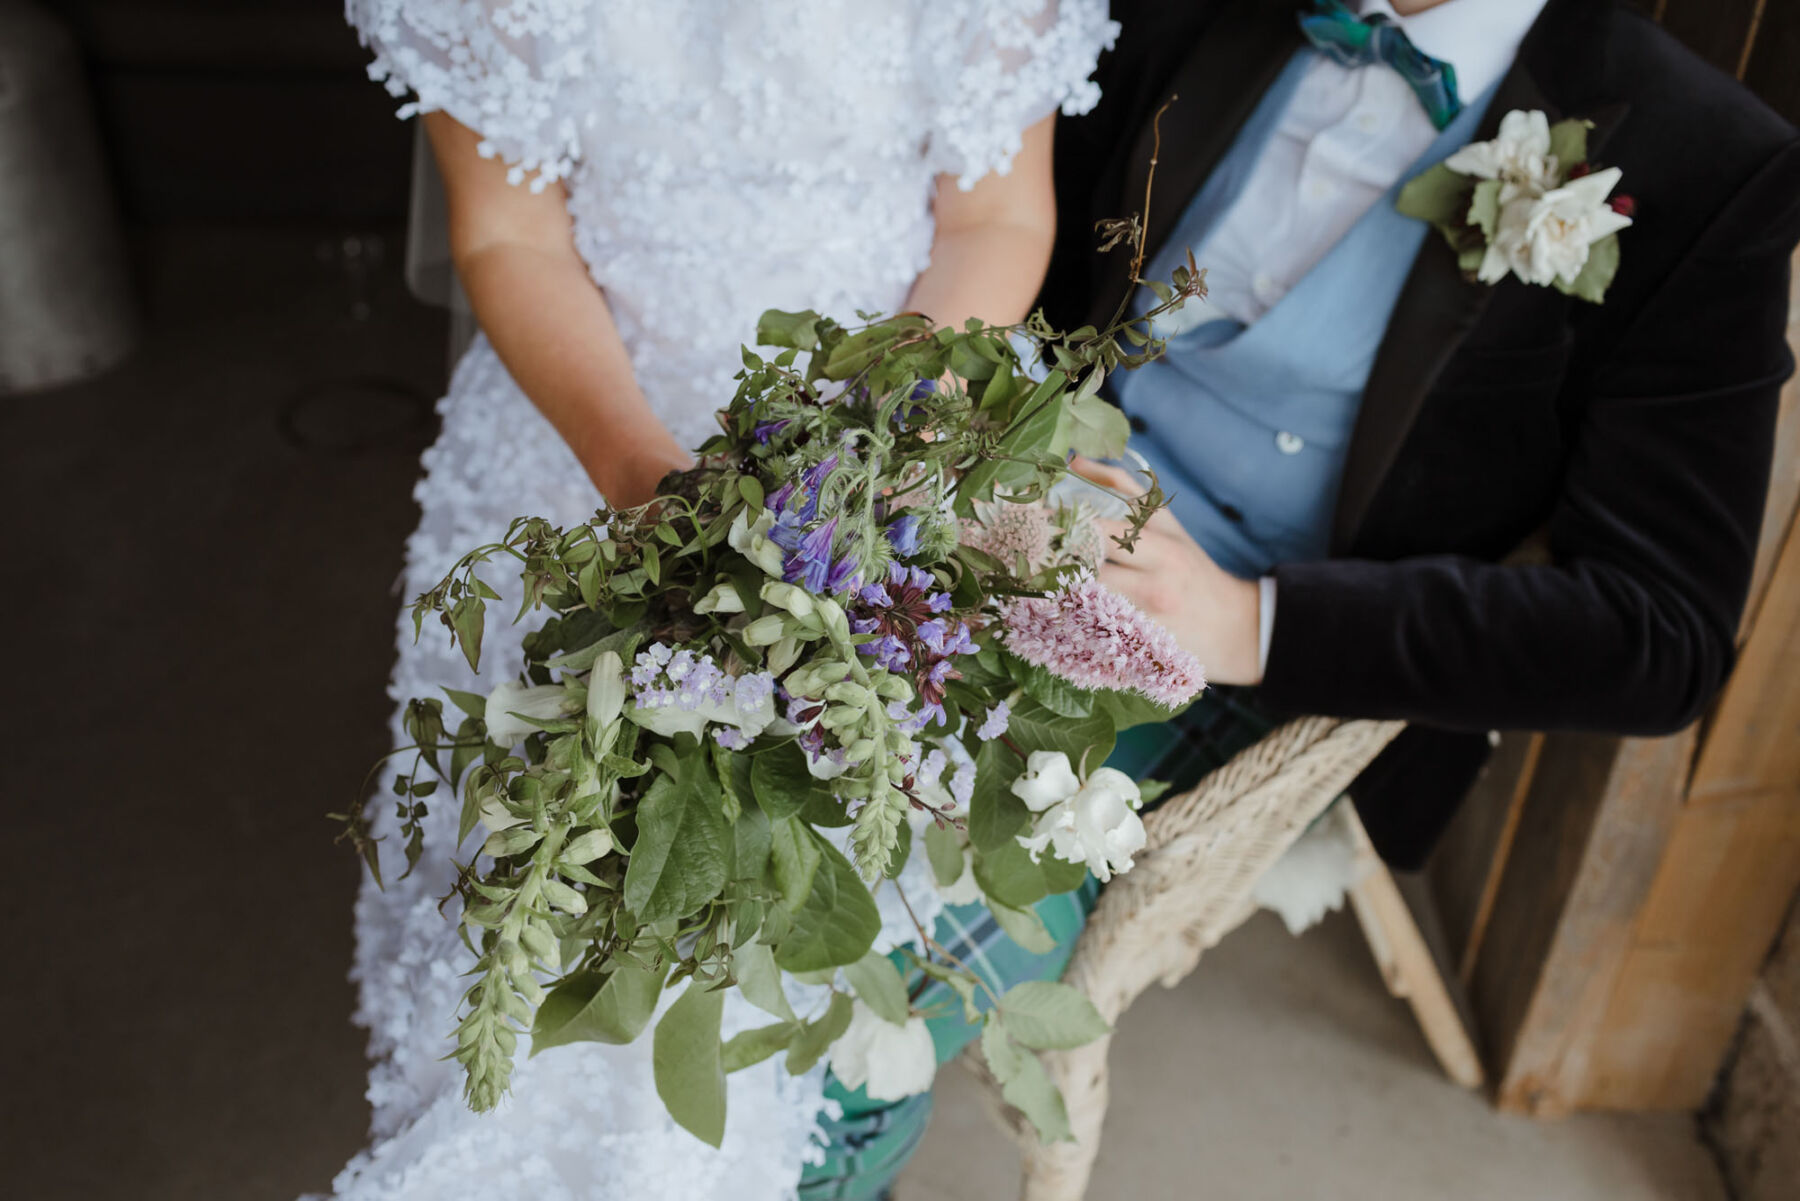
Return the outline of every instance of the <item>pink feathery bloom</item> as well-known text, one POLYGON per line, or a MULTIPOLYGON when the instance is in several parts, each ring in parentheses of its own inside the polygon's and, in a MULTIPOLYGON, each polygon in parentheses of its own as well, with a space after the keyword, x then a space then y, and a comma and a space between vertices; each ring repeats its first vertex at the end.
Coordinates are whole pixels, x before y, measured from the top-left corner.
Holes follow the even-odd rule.
POLYGON ((1020 557, 1025 561, 1027 574, 1042 568, 1050 549, 1053 528, 1048 510, 1039 504, 992 501, 976 503, 976 519, 962 522, 961 543, 1000 559, 1009 571, 1016 570, 1020 557))
POLYGON ((1052 597, 1020 598, 1003 605, 1004 643, 1012 653, 1083 689, 1133 690, 1171 709, 1189 702, 1206 686, 1201 663, 1179 646, 1171 634, 1118 594, 1106 588, 1093 575, 1082 575, 1052 597))

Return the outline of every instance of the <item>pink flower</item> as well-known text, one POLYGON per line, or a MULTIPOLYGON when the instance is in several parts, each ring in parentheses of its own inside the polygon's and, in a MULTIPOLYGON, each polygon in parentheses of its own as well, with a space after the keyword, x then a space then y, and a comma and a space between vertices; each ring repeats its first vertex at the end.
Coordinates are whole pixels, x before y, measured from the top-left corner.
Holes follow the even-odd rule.
POLYGON ((992 501, 976 503, 977 519, 962 522, 961 543, 993 556, 1010 571, 1017 571, 1019 562, 1023 559, 1026 575, 1039 570, 1049 554, 1053 530, 1048 510, 1037 504, 992 501))
POLYGON ((1091 575, 1082 575, 1056 595, 1040 598, 1021 598, 1006 603, 1002 610, 1005 644, 1012 653, 1083 689, 1133 690, 1171 709, 1190 702, 1205 686, 1203 667, 1177 644, 1173 636, 1091 575))

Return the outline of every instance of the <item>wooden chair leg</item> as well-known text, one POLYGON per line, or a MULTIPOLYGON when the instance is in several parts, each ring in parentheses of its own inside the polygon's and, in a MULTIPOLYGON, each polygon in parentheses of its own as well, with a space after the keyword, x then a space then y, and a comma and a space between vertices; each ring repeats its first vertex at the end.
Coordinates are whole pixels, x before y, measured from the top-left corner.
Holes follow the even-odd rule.
POLYGON ((1358 854, 1368 862, 1359 882, 1350 889, 1351 904, 1390 994, 1407 1000, 1435 1057, 1448 1077, 1461 1086, 1478 1089, 1485 1081, 1480 1057, 1428 942, 1390 870, 1380 861, 1352 809, 1347 817, 1358 845, 1358 854))

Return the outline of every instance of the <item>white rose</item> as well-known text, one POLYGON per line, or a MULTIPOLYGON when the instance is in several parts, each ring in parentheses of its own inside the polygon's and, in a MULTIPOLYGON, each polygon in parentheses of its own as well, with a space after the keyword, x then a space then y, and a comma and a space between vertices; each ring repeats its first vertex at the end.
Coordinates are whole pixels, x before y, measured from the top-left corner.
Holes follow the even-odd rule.
POLYGON ((1543 112, 1514 110, 1503 117, 1496 139, 1485 142, 1471 143, 1444 160, 1445 167, 1460 174, 1502 181, 1501 202, 1506 202, 1520 195, 1538 195, 1554 186, 1558 171, 1556 159, 1550 153, 1551 140, 1548 120, 1543 112))
POLYGON ((773 514, 764 509, 751 523, 748 507, 739 510, 728 532, 728 544, 771 576, 779 578, 783 575, 784 556, 781 548, 766 537, 774 522, 773 514))
POLYGON ((864 1087, 871 1100, 896 1101, 930 1089, 937 1069, 936 1049, 924 1018, 912 1015, 903 1025, 894 1024, 876 1014, 859 1000, 854 1002, 852 1019, 844 1034, 831 1046, 830 1059, 832 1071, 848 1089, 864 1087))
POLYGON ((528 685, 507 681, 498 685, 487 697, 484 715, 488 738, 502 747, 511 747, 540 727, 510 715, 515 713, 541 721, 552 721, 564 716, 565 689, 560 685, 528 685))
POLYGON ((1081 787, 1065 752, 1032 751, 1028 758, 1026 770, 1011 784, 1011 791, 1022 800, 1033 813, 1042 813, 1074 795, 1081 787))
POLYGON ((1606 198, 1622 175, 1618 168, 1611 168, 1576 179, 1535 198, 1522 196, 1502 205, 1494 236, 1478 269, 1478 278, 1485 283, 1496 283, 1510 271, 1528 284, 1572 283, 1586 265, 1592 244, 1630 225, 1632 220, 1611 209, 1606 198))
POLYGON ((1041 813, 1030 834, 1019 836, 1019 841, 1036 857, 1047 851, 1068 862, 1084 864, 1101 882, 1131 869, 1134 855, 1146 845, 1147 835, 1136 808, 1141 796, 1137 783, 1118 770, 1104 767, 1096 770, 1073 796, 1041 813))

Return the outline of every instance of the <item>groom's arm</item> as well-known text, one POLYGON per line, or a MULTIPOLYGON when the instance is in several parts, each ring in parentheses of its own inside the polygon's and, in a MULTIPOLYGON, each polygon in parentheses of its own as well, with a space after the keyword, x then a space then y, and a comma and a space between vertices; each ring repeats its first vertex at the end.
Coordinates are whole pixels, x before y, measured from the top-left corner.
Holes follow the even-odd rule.
POLYGON ((1394 561, 1336 560, 1289 564, 1275 570, 1276 617, 1261 690, 1270 702, 1289 711, 1363 717, 1397 717, 1450 728, 1585 728, 1648 734, 1672 731, 1697 718, 1728 674, 1752 571, 1766 489, 1779 389, 1793 365, 1785 343, 1789 256, 1800 233, 1800 146, 1791 143, 1736 195, 1639 315, 1595 380, 1549 530, 1550 564, 1510 567, 1451 555, 1394 561))

